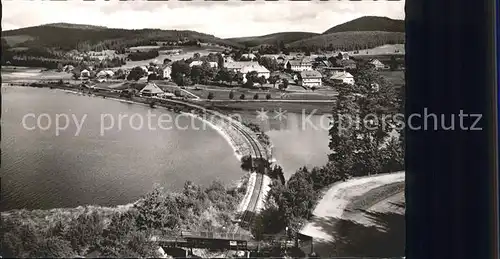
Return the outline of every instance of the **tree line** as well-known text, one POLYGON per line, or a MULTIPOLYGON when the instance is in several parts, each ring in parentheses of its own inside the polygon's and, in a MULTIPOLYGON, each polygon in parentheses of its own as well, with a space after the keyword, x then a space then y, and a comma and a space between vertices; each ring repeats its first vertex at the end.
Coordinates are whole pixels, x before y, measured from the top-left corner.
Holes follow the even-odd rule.
POLYGON ((245 193, 245 186, 238 188, 227 188, 220 182, 216 181, 204 188, 187 181, 180 192, 174 193, 167 193, 161 188, 157 187, 138 201, 132 208, 123 211, 94 208, 87 208, 81 212, 75 212, 68 214, 61 212, 46 218, 43 211, 15 211, 9 216, 2 215, 1 229, 3 234, 2 241, 2 257, 73 257, 86 255, 94 251, 105 257, 160 257, 156 252, 157 247, 150 239, 155 235, 180 235, 180 230, 195 231, 216 231, 220 230, 218 226, 232 226, 231 216, 245 193))

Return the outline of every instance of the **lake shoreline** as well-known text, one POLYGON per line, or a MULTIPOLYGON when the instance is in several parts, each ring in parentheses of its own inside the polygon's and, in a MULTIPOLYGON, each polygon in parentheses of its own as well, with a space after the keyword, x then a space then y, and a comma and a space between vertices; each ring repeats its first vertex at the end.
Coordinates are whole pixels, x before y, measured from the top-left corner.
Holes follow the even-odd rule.
MULTIPOLYGON (((198 119, 219 133, 219 135, 223 137, 233 150, 233 155, 240 161, 243 156, 252 154, 251 153, 250 149, 242 136, 239 140, 237 136, 241 134, 234 129, 233 126, 223 120, 211 121, 204 117, 190 111, 176 111, 174 108, 173 112, 184 114, 198 119)), ((131 100, 115 94, 111 96, 105 93, 99 92, 88 94, 63 85, 39 84, 35 86, 31 85, 20 85, 9 83, 2 83, 14 87, 22 87, 47 88, 72 94, 79 95, 89 95, 95 97, 101 96, 106 99, 110 99, 114 101, 125 102, 134 104, 150 106, 150 100, 146 98, 131 100)), ((102 210, 106 211, 110 210, 117 211, 125 211, 131 208, 142 199, 123 205, 109 206, 91 205, 93 204, 80 205, 76 207, 41 209, 34 209, 30 210, 24 209, 14 209, 0 212, 2 216, 7 216, 12 213, 15 214, 22 211, 31 211, 35 212, 46 211, 46 213, 51 214, 51 211, 65 211, 70 212, 79 208, 91 208, 94 210, 102 210)), ((236 188, 242 184, 248 176, 245 174, 238 180, 228 185, 228 188, 236 188)), ((153 105, 170 110, 171 107, 162 105, 157 102, 153 105)), ((246 193, 251 193, 252 191, 247 188, 246 193)), ((240 203, 244 203, 243 199, 240 203)))

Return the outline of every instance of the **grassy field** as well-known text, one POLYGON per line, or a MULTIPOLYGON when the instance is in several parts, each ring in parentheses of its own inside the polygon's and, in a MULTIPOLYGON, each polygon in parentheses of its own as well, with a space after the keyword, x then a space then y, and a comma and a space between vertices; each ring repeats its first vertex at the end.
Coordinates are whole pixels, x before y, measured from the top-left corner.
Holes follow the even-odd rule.
POLYGON ((2 80, 8 80, 6 81, 13 80, 31 79, 48 80, 56 80, 60 79, 67 80, 71 79, 72 74, 63 72, 57 72, 53 70, 46 71, 42 68, 24 67, 17 67, 5 66, 7 67, 2 67, 1 71, 2 75, 2 80))
POLYGON ((14 35, 10 36, 7 36, 1 37, 6 40, 8 45, 10 46, 14 46, 21 43, 31 40, 35 39, 34 38, 28 35, 14 35))
POLYGON ((236 101, 232 102, 213 102, 205 101, 201 103, 207 107, 214 108, 232 113, 245 112, 254 112, 263 109, 269 111, 277 110, 281 108, 282 110, 287 112, 298 113, 300 114, 304 112, 307 114, 313 113, 318 115, 331 113, 334 100, 332 103, 327 103, 323 102, 319 103, 309 102, 305 103, 297 102, 268 102, 264 101, 246 102, 240 102, 236 101))
POLYGON ((355 54, 354 51, 348 51, 349 55, 357 57, 359 56, 372 55, 388 55, 393 54, 404 55, 405 53, 405 45, 403 44, 388 44, 369 49, 364 49, 357 51, 360 53, 355 54))
POLYGON ((209 93, 213 93, 213 100, 230 100, 229 95, 232 90, 234 95, 233 100, 240 100, 240 95, 245 94, 245 100, 254 100, 254 95, 258 94, 258 100, 267 100, 266 96, 269 94, 271 96, 270 100, 331 100, 337 93, 331 89, 312 91, 303 91, 299 92, 283 91, 273 88, 267 90, 255 89, 250 89, 239 87, 232 87, 234 88, 224 87, 199 86, 197 87, 189 87, 185 90, 203 99, 207 99, 209 93))
POLYGON ((171 54, 162 54, 161 55, 162 51, 160 51, 160 55, 158 57, 151 59, 140 61, 127 61, 125 65, 120 67, 123 68, 130 69, 137 66, 143 66, 147 65, 152 62, 155 63, 163 64, 164 59, 167 58, 173 61, 184 59, 192 58, 195 53, 200 53, 201 56, 205 56, 213 52, 221 52, 222 49, 214 47, 206 47, 208 48, 200 47, 188 47, 182 48, 183 52, 179 54, 175 55, 171 54))
POLYGON ((394 85, 399 87, 405 85, 405 71, 400 70, 398 71, 380 71, 381 76, 382 76, 390 83, 394 84, 394 85))

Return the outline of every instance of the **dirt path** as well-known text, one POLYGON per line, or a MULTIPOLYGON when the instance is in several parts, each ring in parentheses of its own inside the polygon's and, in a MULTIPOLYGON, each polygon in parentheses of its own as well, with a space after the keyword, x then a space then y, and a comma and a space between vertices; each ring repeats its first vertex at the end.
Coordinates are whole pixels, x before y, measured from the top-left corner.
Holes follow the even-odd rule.
MULTIPOLYGON (((313 212, 313 218, 309 223, 305 225, 301 231, 302 234, 313 237, 313 239, 322 242, 331 242, 335 240, 332 235, 335 230, 334 219, 343 219, 345 210, 346 207, 357 198, 375 188, 398 182, 403 182, 405 178, 404 172, 398 172, 398 173, 379 175, 370 177, 358 178, 352 179, 348 181, 335 184, 325 193, 313 212), (325 227, 325 222, 330 222, 328 227, 325 227)), ((382 206, 377 203, 373 206, 382 206)))

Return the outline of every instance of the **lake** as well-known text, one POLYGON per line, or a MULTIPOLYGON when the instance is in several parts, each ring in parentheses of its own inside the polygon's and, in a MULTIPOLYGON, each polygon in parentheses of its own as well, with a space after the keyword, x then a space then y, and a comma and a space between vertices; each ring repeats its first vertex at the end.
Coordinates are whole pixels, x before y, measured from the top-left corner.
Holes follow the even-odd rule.
MULTIPOLYGON (((209 185, 215 178, 232 185, 244 175, 229 143, 209 126, 202 130, 194 130, 202 126, 202 122, 186 117, 180 117, 161 108, 151 109, 147 105, 130 104, 98 97, 82 96, 57 90, 22 87, 2 86, 1 196, 1 211, 12 209, 44 209, 92 204, 111 206, 133 202, 152 189, 156 183, 172 191, 180 191, 187 180, 203 185, 209 185), (147 126, 146 114, 176 118, 180 127, 159 128, 158 119, 147 126), (31 117, 26 117, 26 128, 22 125, 24 115, 31 113, 31 117), (56 131, 56 116, 59 116, 60 130, 56 131), (65 124, 64 113, 68 116, 68 126, 63 130, 65 124), (142 115, 144 120, 143 127, 139 127, 139 119, 142 115), (125 117, 118 126, 120 114, 125 117), (37 118, 40 124, 44 131, 37 126, 37 118), (49 117, 51 124, 48 128, 49 117)), ((323 117, 313 116, 308 122, 303 115, 289 113, 286 119, 253 120, 269 135, 274 146, 273 155, 284 169, 287 180, 301 166, 321 166, 327 162, 328 146, 328 130, 319 126, 326 123, 323 117)))
MULTIPOLYGON (((178 124, 184 129, 170 128, 165 124, 161 130, 158 126, 138 128, 137 118, 130 126, 124 119, 120 129, 116 121, 116 126, 111 128, 110 118, 125 114, 132 116, 136 114, 145 115, 149 111, 158 117, 163 114, 175 118, 175 114, 159 108, 153 109, 143 105, 123 103, 98 97, 80 96, 58 90, 2 86, 1 194, 1 211, 22 208, 33 209, 45 209, 59 207, 75 207, 80 205, 95 204, 106 206, 126 204, 134 201, 152 189, 155 184, 160 184, 168 190, 181 190, 185 181, 190 180, 198 184, 206 185, 215 179, 220 179, 229 184, 233 183, 243 176, 240 165, 228 143, 214 130, 207 126, 205 130, 195 130, 191 125, 192 121, 188 116, 178 118, 178 124), (49 116, 53 125, 45 131, 40 129, 26 130, 22 124, 23 115, 31 113, 35 115, 48 114, 40 120, 42 128, 47 128, 49 116), (55 131, 55 114, 68 114, 70 123, 66 130, 55 131), (78 125, 73 122, 72 114, 80 123, 85 113, 87 116, 77 137, 78 125), (104 119, 103 128, 110 128, 101 135, 101 114, 112 114, 104 119)), ((29 129, 36 126, 37 120, 33 117, 28 117, 25 122, 29 129)), ((194 127, 203 126, 199 120, 194 120, 194 127)), ((60 118, 59 128, 64 128, 64 120, 60 118)))
POLYGON ((262 130, 268 135, 273 145, 273 156, 278 164, 283 168, 285 177, 287 179, 300 168, 304 166, 308 168, 325 165, 328 160, 327 156, 330 152, 328 145, 330 139, 328 133, 330 119, 329 115, 318 115, 291 113, 284 113, 286 117, 277 117, 275 113, 269 113, 269 118, 265 119, 249 116, 245 116, 245 119, 259 125, 262 130))

